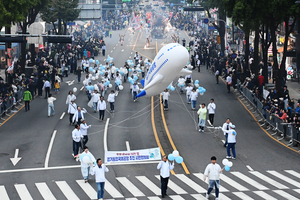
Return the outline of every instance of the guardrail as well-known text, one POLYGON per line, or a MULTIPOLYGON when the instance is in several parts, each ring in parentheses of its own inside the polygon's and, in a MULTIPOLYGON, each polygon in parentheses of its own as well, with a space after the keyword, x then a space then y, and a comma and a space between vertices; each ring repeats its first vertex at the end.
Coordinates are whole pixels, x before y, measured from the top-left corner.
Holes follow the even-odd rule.
MULTIPOLYGON (((23 99, 23 94, 26 89, 23 87, 16 92, 18 93, 13 93, 13 95, 9 96, 8 100, 2 103, 0 107, 0 114, 1 120, 5 121, 4 117, 7 116, 9 117, 10 116, 9 113, 11 113, 13 109, 19 109, 18 106, 22 106, 21 102, 23 99)), ((1 122, 0 124, 1 126, 1 122)))
POLYGON ((238 79, 237 87, 240 92, 243 96, 241 100, 245 97, 248 101, 250 103, 245 106, 249 106, 249 104, 252 104, 252 109, 250 108, 251 112, 253 113, 256 118, 260 116, 261 120, 257 120, 260 122, 261 126, 266 126, 266 131, 271 130, 275 132, 272 135, 278 135, 282 137, 278 138, 278 140, 280 140, 285 139, 290 140, 288 145, 287 146, 300 144, 300 128, 296 129, 295 124, 291 123, 285 123, 280 119, 273 114, 269 113, 268 111, 264 110, 263 103, 257 98, 253 92, 246 88, 242 88, 241 85, 240 81, 238 79), (254 107, 257 110, 253 110, 254 107))

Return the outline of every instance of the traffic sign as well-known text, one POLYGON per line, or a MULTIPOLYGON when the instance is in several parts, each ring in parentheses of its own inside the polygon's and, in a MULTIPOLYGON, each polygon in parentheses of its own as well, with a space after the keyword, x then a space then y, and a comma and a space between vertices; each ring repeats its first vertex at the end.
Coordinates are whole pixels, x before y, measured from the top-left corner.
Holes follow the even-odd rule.
POLYGON ((231 59, 235 59, 237 56, 234 52, 231 57, 233 58, 231 59))
POLYGON ((209 19, 208 18, 204 18, 203 21, 203 23, 208 24, 209 23, 209 19))

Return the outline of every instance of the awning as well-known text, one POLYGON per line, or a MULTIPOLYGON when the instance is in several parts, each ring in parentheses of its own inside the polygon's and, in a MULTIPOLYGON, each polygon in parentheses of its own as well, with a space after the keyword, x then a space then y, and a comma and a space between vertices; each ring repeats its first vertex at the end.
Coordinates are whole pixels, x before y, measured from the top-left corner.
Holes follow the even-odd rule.
POLYGON ((82 26, 86 24, 88 22, 80 21, 74 21, 77 25, 82 26))

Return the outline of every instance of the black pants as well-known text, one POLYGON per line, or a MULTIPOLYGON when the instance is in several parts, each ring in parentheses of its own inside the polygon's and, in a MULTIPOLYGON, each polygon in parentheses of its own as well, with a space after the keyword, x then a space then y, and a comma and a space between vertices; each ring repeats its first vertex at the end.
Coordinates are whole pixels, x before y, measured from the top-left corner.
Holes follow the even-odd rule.
POLYGON ((220 83, 219 82, 219 75, 216 75, 216 84, 220 83))
POLYGON ((209 114, 209 120, 213 126, 214 120, 214 114, 209 114))
POLYGON ((30 110, 30 101, 25 101, 25 111, 30 110))
POLYGON ((74 114, 72 114, 70 113, 69 119, 70 125, 72 122, 72 121, 74 114))
POLYGON ((160 175, 161 185, 161 193, 162 195, 166 195, 168 182, 169 178, 169 177, 164 178, 161 176, 160 175))
POLYGON ((50 92, 50 87, 45 87, 45 98, 47 98, 49 96, 50 92))
POLYGON ((80 126, 81 120, 83 118, 78 118, 77 124, 80 126))
POLYGON ((82 141, 82 148, 84 148, 85 147, 87 142, 88 142, 88 136, 86 135, 84 135, 82 141))
POLYGON ((227 83, 227 92, 230 93, 230 84, 227 83))
POLYGON ((100 118, 103 122, 105 111, 106 110, 99 110, 99 120, 100 118))
POLYGON ((102 55, 105 56, 105 50, 102 50, 102 55))

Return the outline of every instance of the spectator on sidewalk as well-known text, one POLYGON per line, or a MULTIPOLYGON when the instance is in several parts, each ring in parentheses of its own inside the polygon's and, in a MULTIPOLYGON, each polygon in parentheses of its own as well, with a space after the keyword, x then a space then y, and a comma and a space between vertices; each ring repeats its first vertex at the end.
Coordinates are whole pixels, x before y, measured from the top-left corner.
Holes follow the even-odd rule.
POLYGON ((28 112, 26 111, 30 110, 30 102, 32 99, 32 95, 28 88, 27 88, 25 92, 23 94, 23 99, 25 103, 25 111, 28 112))

